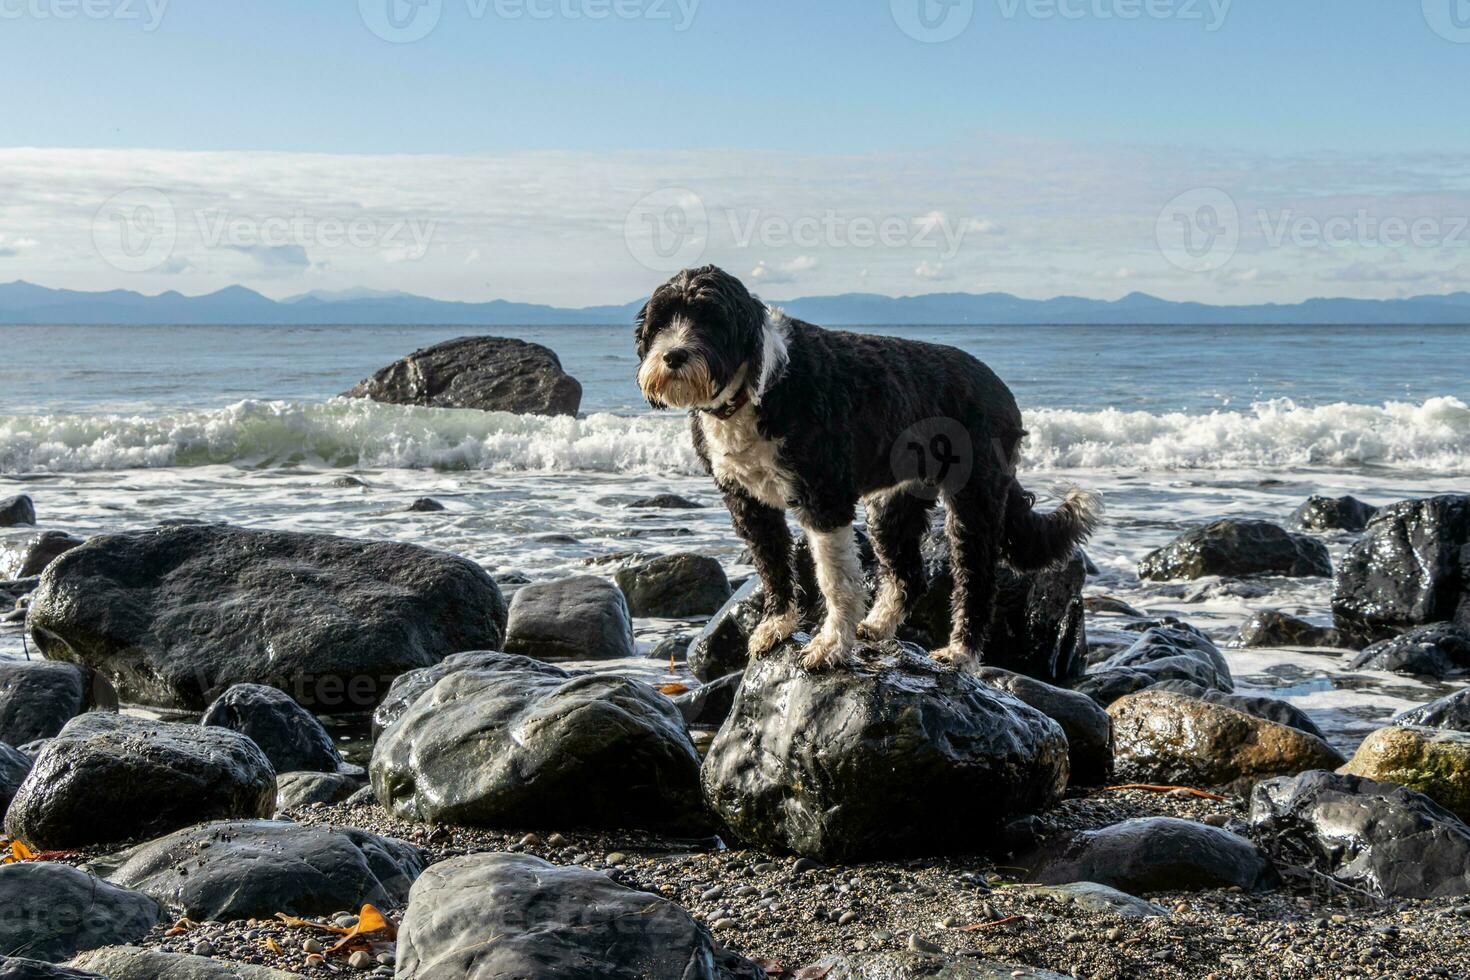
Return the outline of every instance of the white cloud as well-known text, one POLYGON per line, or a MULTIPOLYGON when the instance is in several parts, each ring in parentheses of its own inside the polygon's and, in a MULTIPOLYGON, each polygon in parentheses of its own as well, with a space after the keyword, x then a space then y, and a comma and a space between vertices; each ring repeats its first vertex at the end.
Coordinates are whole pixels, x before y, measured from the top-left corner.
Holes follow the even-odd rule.
POLYGON ((756 266, 750 273, 749 277, 753 282, 763 284, 790 284, 799 281, 803 274, 817 269, 821 263, 814 256, 802 255, 787 262, 772 266, 764 260, 759 261, 756 266))
POLYGON ((945 271, 945 264, 938 262, 932 263, 928 261, 923 261, 914 270, 914 276, 923 281, 932 282, 947 280, 953 277, 945 271))

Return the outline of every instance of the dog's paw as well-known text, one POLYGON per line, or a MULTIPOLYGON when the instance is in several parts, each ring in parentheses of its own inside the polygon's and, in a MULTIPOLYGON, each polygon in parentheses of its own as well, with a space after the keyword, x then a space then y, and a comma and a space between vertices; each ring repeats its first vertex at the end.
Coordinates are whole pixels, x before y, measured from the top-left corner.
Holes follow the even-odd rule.
POLYGON ((871 644, 879 644, 892 639, 896 636, 897 628, 892 626, 864 621, 856 629, 856 636, 859 641, 871 644))
POLYGON ((793 613, 765 619, 754 630, 748 643, 748 651, 751 657, 759 659, 768 655, 778 646, 796 632, 798 625, 797 616, 793 613))
POLYGON ((814 637, 803 649, 802 668, 808 671, 818 671, 843 666, 849 662, 851 651, 851 643, 844 643, 840 638, 824 632, 814 637))
POLYGON ((930 656, 937 662, 958 672, 967 672, 980 664, 980 657, 978 653, 968 648, 951 644, 949 646, 931 651, 930 656))

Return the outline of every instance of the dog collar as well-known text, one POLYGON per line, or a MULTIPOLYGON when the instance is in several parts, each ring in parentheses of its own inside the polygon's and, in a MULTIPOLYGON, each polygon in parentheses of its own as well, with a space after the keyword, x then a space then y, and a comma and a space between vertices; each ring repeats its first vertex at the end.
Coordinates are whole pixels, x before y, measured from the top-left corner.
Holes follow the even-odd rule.
POLYGON ((748 388, 741 387, 729 401, 717 408, 700 408, 701 411, 723 421, 729 419, 751 401, 748 388))

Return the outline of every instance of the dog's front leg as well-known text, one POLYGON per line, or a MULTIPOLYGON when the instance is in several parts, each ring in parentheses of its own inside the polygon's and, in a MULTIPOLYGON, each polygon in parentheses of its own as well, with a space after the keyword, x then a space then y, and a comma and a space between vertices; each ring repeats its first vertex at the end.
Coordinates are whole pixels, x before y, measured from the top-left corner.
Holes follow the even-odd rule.
POLYGON ((763 587, 763 617, 747 644, 751 657, 763 657, 798 630, 799 619, 792 559, 792 538, 783 512, 760 502, 737 489, 725 491, 725 499, 737 534, 750 546, 755 566, 763 587))
POLYGON ((806 527, 807 538, 811 547, 818 583, 825 602, 826 612, 822 627, 804 651, 803 666, 810 671, 836 666, 846 662, 856 642, 856 630, 865 613, 866 593, 855 533, 850 522, 831 528, 806 527))

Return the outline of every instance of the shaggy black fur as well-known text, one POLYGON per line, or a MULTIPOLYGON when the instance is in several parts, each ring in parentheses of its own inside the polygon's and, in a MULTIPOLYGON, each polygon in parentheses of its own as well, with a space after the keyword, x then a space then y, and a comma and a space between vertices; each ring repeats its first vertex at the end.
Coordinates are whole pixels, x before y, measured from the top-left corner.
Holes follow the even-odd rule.
MULTIPOLYGON (((1023 430, 1021 415, 1011 391, 984 363, 955 348, 888 337, 826 330, 797 320, 785 321, 786 361, 765 391, 757 391, 769 310, 735 278, 712 266, 680 273, 655 292, 638 317, 637 346, 641 362, 661 332, 683 318, 689 325, 688 354, 706 360, 717 392, 733 382, 743 364, 760 434, 778 442, 777 459, 789 478, 786 505, 807 529, 826 533, 852 524, 859 501, 867 497, 868 525, 882 571, 905 586, 905 615, 926 587, 918 548, 936 495, 943 497, 955 576, 953 649, 981 652, 995 596, 995 564, 1003 556, 1019 570, 1041 568, 1067 558, 1091 529, 1093 518, 1087 501, 1070 499, 1051 514, 1038 514, 1014 475, 1023 430), (908 466, 925 455, 923 472, 908 466)), ((750 544, 771 617, 792 606, 796 598, 791 563, 792 540, 782 510, 756 499, 750 488, 729 481, 720 485, 739 535, 750 544)), ((692 411, 695 448, 709 470, 710 454, 697 415, 706 405, 692 411)))

